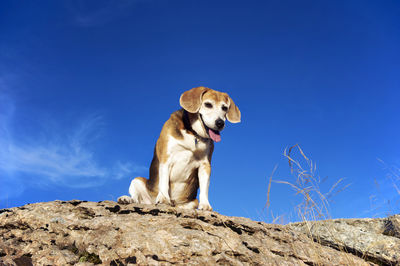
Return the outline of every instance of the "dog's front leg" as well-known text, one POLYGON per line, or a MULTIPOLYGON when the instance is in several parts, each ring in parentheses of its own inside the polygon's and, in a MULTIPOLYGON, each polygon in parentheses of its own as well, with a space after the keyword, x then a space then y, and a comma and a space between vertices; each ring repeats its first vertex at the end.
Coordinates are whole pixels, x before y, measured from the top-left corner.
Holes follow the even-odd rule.
POLYGON ((171 202, 169 192, 169 177, 168 164, 164 163, 159 165, 159 179, 158 190, 159 188, 158 194, 156 200, 156 204, 171 204, 171 202))
POLYGON ((210 205, 208 198, 208 193, 210 181, 211 168, 210 164, 208 162, 201 164, 198 171, 199 185, 200 190, 199 199, 200 203, 199 204, 199 209, 201 210, 205 210, 212 211, 212 207, 210 205))

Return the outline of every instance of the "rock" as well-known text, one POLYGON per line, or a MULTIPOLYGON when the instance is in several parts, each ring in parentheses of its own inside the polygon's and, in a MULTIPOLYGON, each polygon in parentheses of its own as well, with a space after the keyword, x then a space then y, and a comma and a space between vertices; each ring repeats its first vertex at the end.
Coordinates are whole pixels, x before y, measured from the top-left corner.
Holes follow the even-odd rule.
POLYGON ((317 242, 323 245, 331 247, 341 251, 350 252, 369 261, 382 265, 400 265, 400 215, 395 215, 387 218, 368 219, 338 219, 312 222, 296 223, 288 225, 295 231, 306 233, 317 242))
MULTIPOLYGON (((258 222, 245 218, 224 216, 214 212, 178 209, 170 206, 129 204, 121 205, 111 201, 90 202, 76 201, 57 201, 25 205, 21 207, 0 210, 0 265, 91 265, 95 264, 112 265, 167 265, 171 264, 186 265, 210 264, 239 265, 368 265, 399 262, 394 251, 398 246, 389 247, 389 243, 397 246, 398 220, 393 220, 391 232, 385 235, 381 232, 377 241, 384 240, 383 247, 389 248, 383 260, 370 260, 374 257, 364 257, 352 250, 342 249, 327 241, 313 241, 304 230, 304 225, 300 224, 283 226, 258 222)), ((361 222, 370 235, 377 234, 376 228, 368 228, 368 222, 361 222)))
POLYGON ((393 236, 400 238, 400 215, 395 215, 393 216, 386 218, 388 219, 383 219, 383 225, 381 225, 383 230, 383 232, 382 232, 384 235, 393 236))

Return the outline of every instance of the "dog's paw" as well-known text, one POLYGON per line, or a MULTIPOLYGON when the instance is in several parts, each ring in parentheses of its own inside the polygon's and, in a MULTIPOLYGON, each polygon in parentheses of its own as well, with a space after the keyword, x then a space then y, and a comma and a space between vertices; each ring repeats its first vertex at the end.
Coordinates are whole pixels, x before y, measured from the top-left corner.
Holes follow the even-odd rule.
POLYGON ((120 197, 119 197, 117 201, 119 202, 117 203, 124 204, 128 204, 133 203, 133 199, 131 197, 127 196, 122 196, 120 197))
POLYGON ((163 194, 162 193, 158 193, 156 200, 156 202, 154 203, 159 204, 166 204, 171 205, 171 201, 169 197, 167 197, 163 194))
POLYGON ((199 210, 212 211, 212 208, 209 203, 200 203, 199 206, 199 210))

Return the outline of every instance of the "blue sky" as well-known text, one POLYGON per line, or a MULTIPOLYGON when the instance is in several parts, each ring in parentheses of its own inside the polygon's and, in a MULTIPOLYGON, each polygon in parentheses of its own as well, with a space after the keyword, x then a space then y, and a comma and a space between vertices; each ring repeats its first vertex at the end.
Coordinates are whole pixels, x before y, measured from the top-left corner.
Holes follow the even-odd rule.
POLYGON ((399 210, 399 196, 394 186, 400 163, 399 113, 400 85, 400 3, 395 1, 186 1, 133 0, 129 1, 2 1, 0 5, 0 142, 0 208, 10 207, 42 201, 79 199, 92 201, 113 200, 127 192, 130 180, 138 175, 147 177, 155 143, 163 124, 174 110, 179 109, 179 96, 184 91, 200 85, 229 93, 242 112, 242 123, 228 125, 214 151, 210 191, 210 202, 214 209, 222 214, 248 217, 252 219, 270 221, 272 217, 283 215, 285 221, 296 220, 293 210, 299 199, 288 185, 272 183, 269 210, 263 209, 266 203, 268 179, 277 164, 273 179, 295 182, 283 154, 285 148, 298 144, 317 166, 317 172, 325 182, 320 185, 323 193, 341 177, 350 186, 333 198, 330 211, 333 218, 382 216, 399 210))

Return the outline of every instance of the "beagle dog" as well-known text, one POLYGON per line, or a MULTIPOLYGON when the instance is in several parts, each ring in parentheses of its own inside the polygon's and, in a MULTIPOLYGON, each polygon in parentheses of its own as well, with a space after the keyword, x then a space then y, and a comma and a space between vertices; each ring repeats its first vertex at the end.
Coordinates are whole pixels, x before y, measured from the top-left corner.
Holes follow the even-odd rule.
POLYGON ((224 128, 226 119, 234 124, 240 122, 241 116, 240 111, 228 94, 220 92, 204 87, 197 87, 183 93, 180 98, 181 109, 172 113, 169 119, 165 123, 158 138, 150 168, 150 174, 149 179, 138 177, 132 180, 129 190, 130 196, 121 196, 117 201, 122 204, 137 203, 148 204, 168 204, 179 207, 191 209, 212 210, 208 197, 211 168, 211 159, 215 142, 221 141, 220 133, 224 128), (196 199, 198 187, 200 188, 199 201, 196 199))

